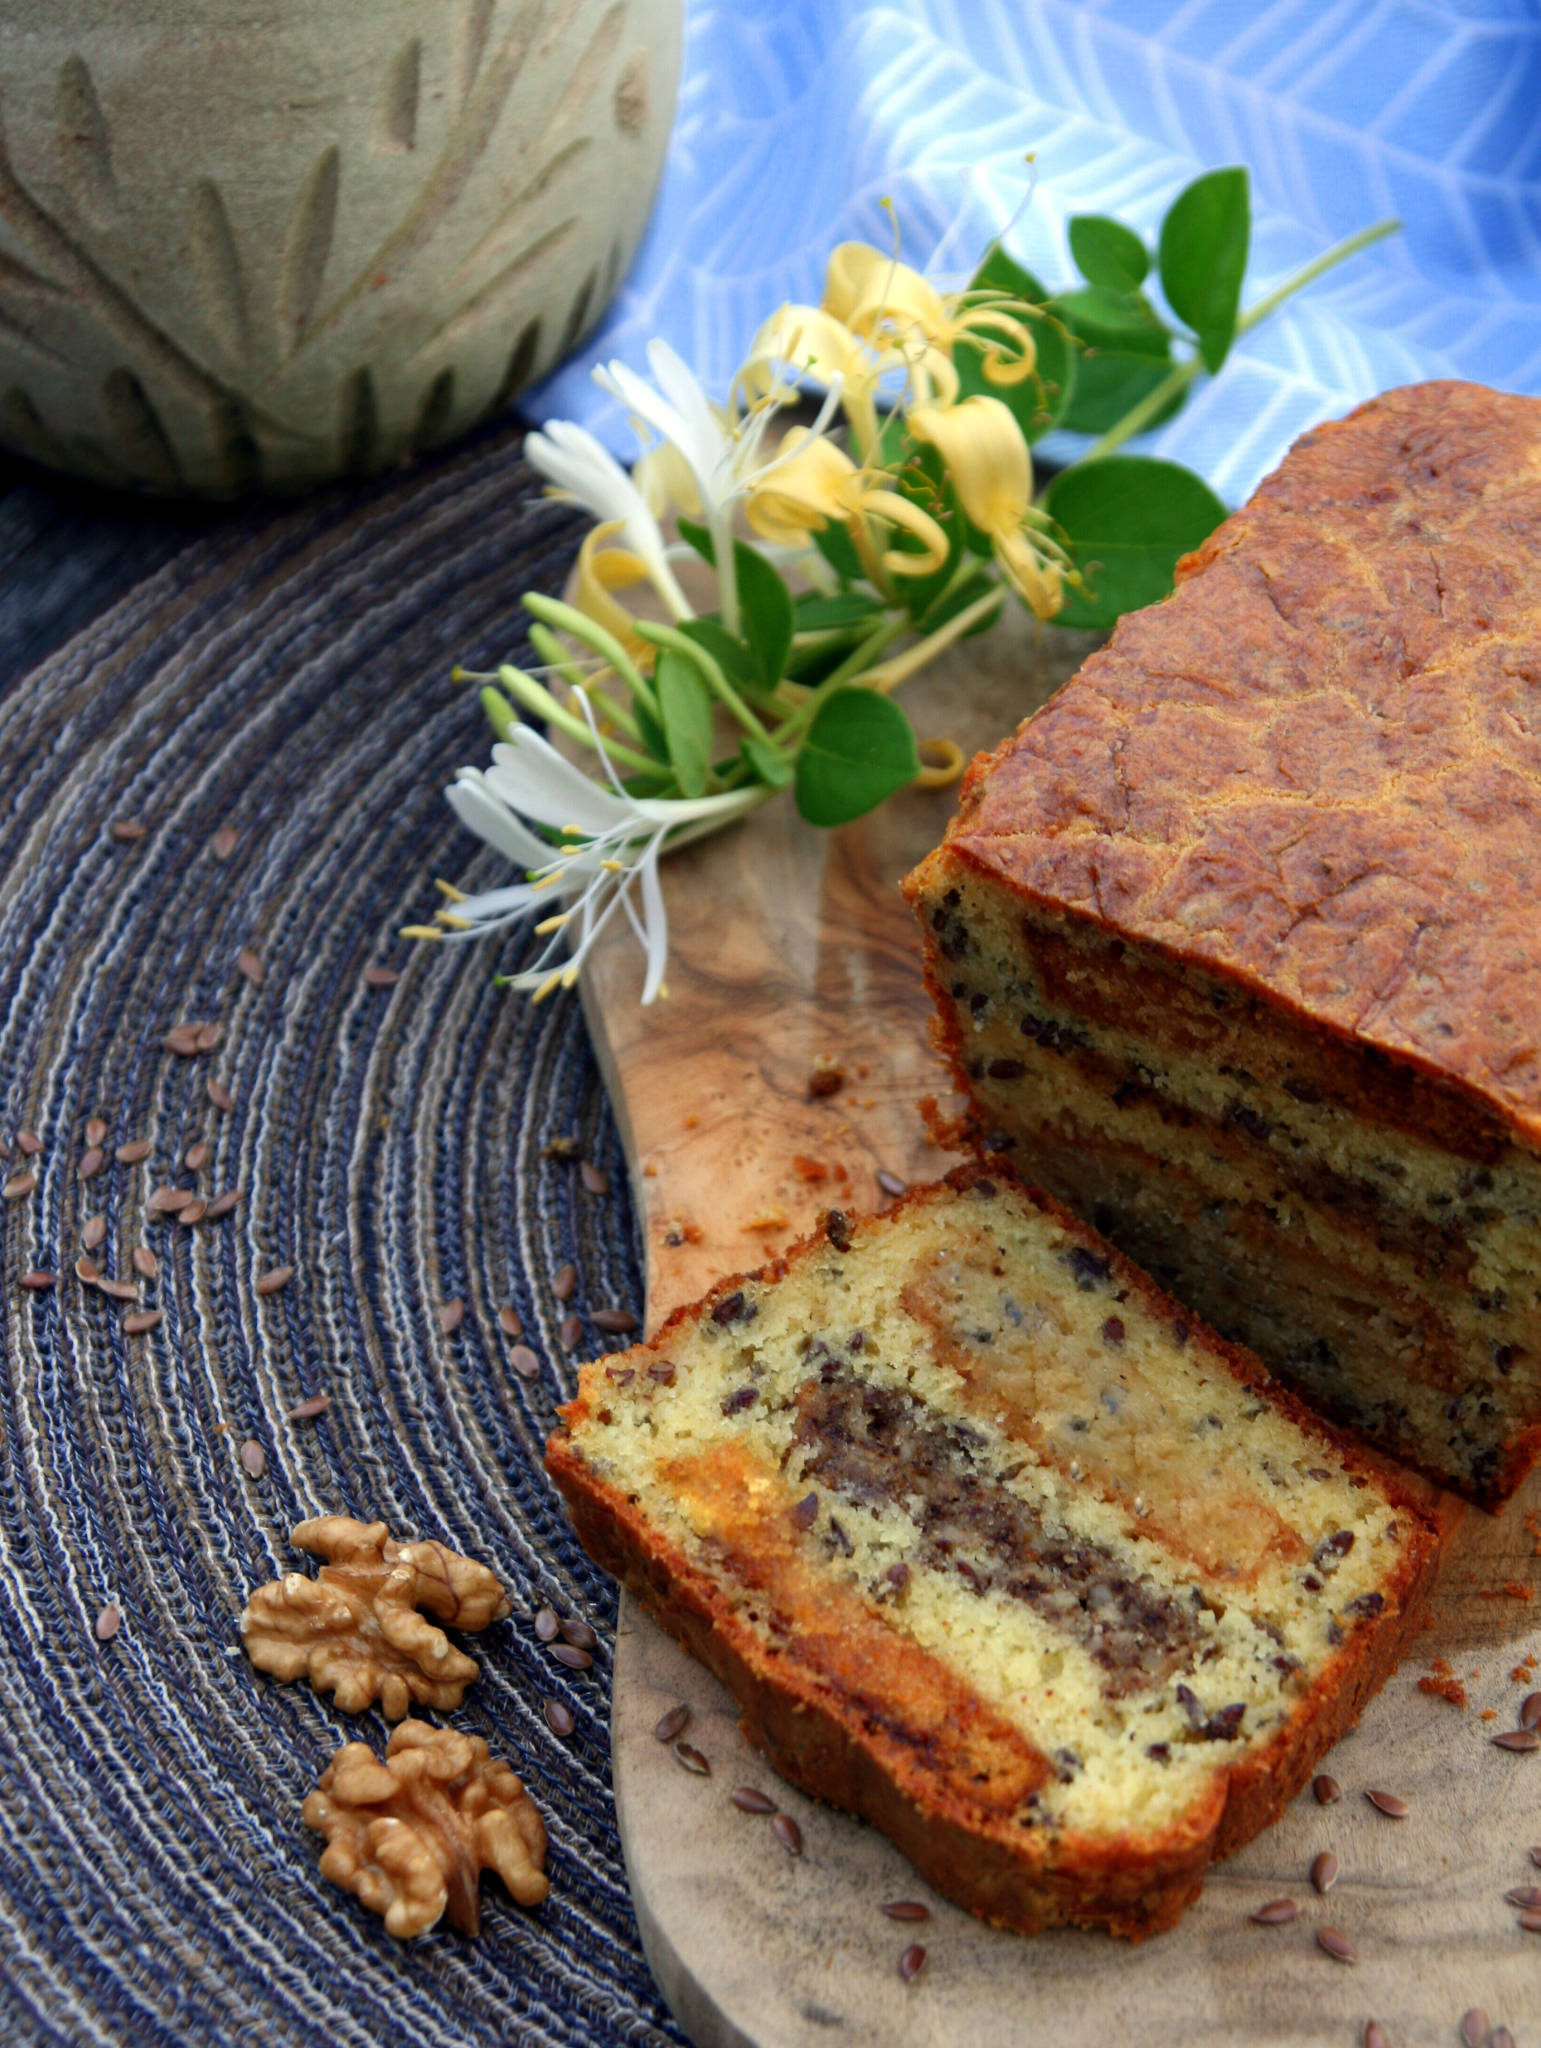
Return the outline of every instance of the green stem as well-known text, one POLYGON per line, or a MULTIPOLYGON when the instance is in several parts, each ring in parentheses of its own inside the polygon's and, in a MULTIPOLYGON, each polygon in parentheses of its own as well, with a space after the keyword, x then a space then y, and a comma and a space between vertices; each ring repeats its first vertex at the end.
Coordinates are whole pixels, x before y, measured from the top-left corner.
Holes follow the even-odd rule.
MULTIPOLYGON (((1317 257, 1236 318, 1235 336, 1249 332, 1290 297, 1342 262, 1400 229, 1401 220, 1389 219, 1357 232, 1317 257)), ((1203 368, 1200 358, 1196 356, 1176 365, 1168 375, 1086 451, 1080 462, 1097 460, 1111 454, 1155 418, 1171 399, 1181 394, 1203 368)))
POLYGON ((638 619, 635 623, 635 631, 652 645, 674 651, 693 664, 708 686, 741 725, 754 736, 763 740, 770 738, 767 729, 741 697, 713 656, 688 635, 676 628, 638 619))
POLYGON ((783 743, 810 721, 830 692, 848 682, 863 671, 877 654, 910 625, 906 616, 899 615, 884 619, 850 656, 816 687, 809 691, 805 702, 788 716, 771 737, 773 745, 784 752, 783 743))
POLYGON ((528 635, 531 644, 546 664, 560 674, 570 687, 580 687, 585 679, 581 670, 549 628, 537 621, 531 624, 528 635))
POLYGON ((872 671, 866 686, 888 694, 1005 603, 1005 589, 997 585, 957 613, 940 627, 889 662, 872 671))
POLYGON ((564 631, 591 648, 613 667, 632 692, 656 716, 658 712, 657 702, 651 688, 630 656, 616 638, 576 608, 538 593, 526 592, 522 600, 526 609, 541 622, 564 631))
MULTIPOLYGON (((594 735, 586 724, 563 706, 541 685, 527 673, 505 664, 499 668, 498 675, 505 688, 530 710, 573 739, 590 748, 595 746, 594 735)), ((658 775, 663 764, 618 742, 605 741, 604 751, 614 763, 653 776, 658 775)))

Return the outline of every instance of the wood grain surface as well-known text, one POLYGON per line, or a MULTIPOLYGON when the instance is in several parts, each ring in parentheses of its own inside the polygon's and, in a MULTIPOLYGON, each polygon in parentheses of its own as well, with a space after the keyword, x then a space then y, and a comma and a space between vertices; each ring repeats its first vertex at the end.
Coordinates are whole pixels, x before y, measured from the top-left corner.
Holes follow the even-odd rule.
MULTIPOLYGON (((880 1834, 783 1786, 741 1738, 728 1694, 624 1597, 615 1664, 612 1749, 620 1827, 645 1949, 673 2010, 698 2048, 948 2048, 954 2043, 1118 2042, 1120 2048, 1357 2046, 1374 2017, 1394 2048, 1456 2043, 1460 2015, 1474 2005, 1541 2048, 1541 1935, 1522 1932, 1504 1891, 1541 1879, 1526 1852, 1541 1839, 1541 1760, 1492 1747, 1532 1686, 1522 1661, 1541 1652, 1534 1593, 1541 1581, 1540 1484, 1531 1483, 1500 1519, 1470 1513, 1450 1544, 1436 1597, 1436 1628, 1328 1762, 1345 1796, 1324 1808, 1307 1792, 1272 1830, 1216 1870, 1180 1929, 1138 1947, 1083 1932, 1024 1939, 987 1929, 931 1894, 880 1834), (684 1699, 713 1776, 689 1778, 650 1731, 662 1711, 684 1699), (727 1795, 744 1782, 766 1789, 803 1829, 804 1853, 796 1858, 727 1795), (1417 1687, 1441 1655, 1467 1687, 1464 1710, 1417 1687), (1260 1903, 1286 1894, 1301 1906, 1293 1924, 1264 1929, 1248 1919, 1260 1903), (1343 1875, 1328 1898, 1312 1891, 1308 1867, 1324 1847, 1339 1856, 1343 1875), (1358 1947, 1356 1965, 1333 1962, 1315 1944, 1317 1926, 1337 1927, 1358 1947), (928 1902, 928 1924, 900 1926, 879 1910, 895 1897, 928 1902), (1407 1819, 1387 1819, 1363 1795, 1381 1787, 1409 1801, 1407 1819), (918 1936, 928 1959, 913 1984, 900 1980, 898 1956, 918 1936)), ((815 834, 782 801, 667 866, 671 954, 668 1001, 639 1010, 640 958, 628 937, 598 954, 584 978, 585 1006, 624 1133, 646 1234, 649 1327, 725 1273, 751 1268, 808 1228, 826 1206, 883 1207, 879 1174, 933 1178, 952 1161, 930 1139, 916 1104, 946 1087, 926 1041, 917 934, 896 882, 941 835, 956 792, 910 792, 842 833, 815 834), (822 1064, 843 1072, 838 1093, 809 1092, 822 1064)), ((1091 642, 1020 622, 963 647, 905 695, 919 731, 992 745, 1073 670, 1091 642)))

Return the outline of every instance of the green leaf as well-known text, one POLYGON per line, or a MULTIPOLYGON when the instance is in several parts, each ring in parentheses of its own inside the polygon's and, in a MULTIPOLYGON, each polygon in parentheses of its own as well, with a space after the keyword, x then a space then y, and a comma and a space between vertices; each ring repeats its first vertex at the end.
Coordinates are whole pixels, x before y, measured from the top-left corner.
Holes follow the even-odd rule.
POLYGON ((753 691, 759 687, 759 675, 751 650, 742 640, 729 633, 714 615, 678 621, 677 629, 714 658, 735 687, 753 691))
POLYGON ((771 745, 752 736, 746 736, 741 742, 740 753, 760 781, 773 788, 784 788, 792 779, 793 769, 786 759, 771 745))
POLYGON ((952 357, 960 380, 960 398, 981 394, 998 397, 1012 410, 1030 445, 1064 418, 1076 377, 1076 352, 1073 340, 1055 315, 1047 289, 997 244, 988 251, 969 288, 1006 294, 1032 305, 1049 307, 1045 315, 1031 320, 1030 329, 1035 347, 1035 374, 1014 385, 990 383, 983 371, 984 351, 968 338, 957 342, 952 357))
POLYGON ((1164 293, 1174 312, 1194 331, 1205 367, 1214 374, 1225 360, 1235 332, 1250 237, 1249 181, 1245 167, 1233 167, 1206 173, 1180 193, 1162 222, 1159 247, 1160 274, 1164 293))
POLYGON ((801 816, 817 826, 833 827, 860 817, 916 778, 920 765, 913 731, 904 713, 889 699, 863 687, 841 686, 821 703, 797 757, 795 776, 796 803, 801 816))
POLYGON ((880 609, 871 599, 856 593, 842 593, 831 595, 808 593, 796 598, 794 606, 797 631, 802 632, 825 631, 862 625, 878 616, 880 609))
POLYGON ((1095 215, 1074 216, 1069 223, 1069 240, 1072 257, 1090 284, 1116 292, 1135 291, 1148 273, 1151 257, 1137 233, 1111 217, 1095 215))
POLYGON ((669 760, 668 743, 662 725, 646 703, 639 696, 632 699, 632 711, 637 723, 643 747, 657 758, 661 764, 669 760))
POLYGON ((776 568, 753 548, 742 542, 734 542, 738 592, 744 636, 755 665, 760 685, 766 692, 773 690, 783 675, 795 628, 795 615, 790 591, 776 568))
POLYGON ((709 774, 712 738, 712 696, 692 663, 674 649, 660 649, 654 671, 654 680, 667 747, 667 754, 683 796, 692 799, 705 793, 709 774))
POLYGON ((863 580, 864 573, 860 559, 846 526, 831 523, 811 534, 814 545, 835 570, 843 584, 849 584, 863 580))
MULTIPOLYGON (((917 622, 917 629, 924 634, 931 634, 991 590, 1000 587, 995 579, 982 570, 967 577, 954 589, 941 596, 917 622)), ((995 624, 998 615, 988 615, 963 633, 962 638, 969 638, 995 624)))
POLYGON ((1119 295, 1095 287, 1069 292, 1056 302, 1059 311, 1075 337, 1089 348, 1114 348, 1165 358, 1170 358, 1170 333, 1147 297, 1139 291, 1119 295))
POLYGON ((1045 493, 1043 507, 1058 524, 1075 562, 1086 574, 1087 592, 1069 591, 1055 623, 1073 627, 1100 628, 1111 626, 1121 614, 1154 602, 1170 592, 1177 558, 1199 545, 1226 515, 1226 508, 1200 477, 1178 465, 1151 457, 1119 455, 1075 465, 1056 476, 1045 493))
POLYGON ((681 537, 709 564, 715 566, 715 549, 709 529, 703 524, 681 515, 676 520, 677 529, 681 537))
MULTIPOLYGON (((1155 355, 1111 348, 1088 349, 1079 362, 1073 400, 1064 422, 1069 430, 1099 435, 1115 425, 1166 378, 1172 366, 1169 360, 1155 355)), ((1150 426, 1163 424, 1180 410, 1189 392, 1185 389, 1175 394, 1152 419, 1150 426)))

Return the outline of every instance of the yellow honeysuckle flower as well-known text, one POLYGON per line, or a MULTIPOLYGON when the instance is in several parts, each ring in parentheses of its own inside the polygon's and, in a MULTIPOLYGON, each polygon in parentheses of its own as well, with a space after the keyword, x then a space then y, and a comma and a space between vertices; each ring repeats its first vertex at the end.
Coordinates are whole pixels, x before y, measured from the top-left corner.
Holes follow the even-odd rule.
POLYGON ((689 463, 674 442, 660 441, 640 455, 632 469, 632 477, 654 517, 662 518, 671 508, 694 518, 699 517, 702 509, 700 495, 689 463))
POLYGON ((578 557, 574 601, 578 609, 613 636, 635 660, 650 665, 656 650, 637 634, 631 614, 610 593, 649 581, 648 565, 636 552, 611 544, 624 527, 624 521, 609 520, 594 526, 583 540, 578 557))
POLYGON ((968 519, 991 539, 994 555, 1004 575, 1039 618, 1053 617, 1063 602, 1063 571, 1068 564, 1062 550, 1047 536, 1045 518, 1032 507, 1032 457, 1015 417, 1000 399, 978 394, 950 407, 916 407, 906 417, 911 434, 937 449, 968 519))
POLYGON ((771 398, 778 388, 782 364, 830 387, 838 382, 841 402, 859 451, 865 456, 875 444, 879 430, 876 403, 877 387, 885 371, 898 365, 898 357, 874 350, 824 309, 788 302, 761 326, 735 382, 753 402, 771 398))
POLYGON ((1036 348, 1027 320, 1033 309, 1006 294, 941 294, 920 273, 870 245, 850 241, 837 246, 828 264, 822 309, 861 338, 875 342, 888 338, 900 349, 916 376, 918 402, 953 403, 959 385, 950 354, 960 339, 972 339, 982 348, 982 372, 988 382, 1004 386, 1024 381, 1036 368, 1036 348))
POLYGON ((747 522, 762 538, 784 545, 797 545, 832 522, 846 525, 870 577, 882 588, 888 577, 930 575, 947 560, 948 544, 942 528, 924 509, 874 479, 831 441, 804 428, 792 428, 784 438, 776 455, 749 496, 745 507, 747 522), (872 532, 873 522, 901 528, 923 543, 923 554, 879 549, 872 532))

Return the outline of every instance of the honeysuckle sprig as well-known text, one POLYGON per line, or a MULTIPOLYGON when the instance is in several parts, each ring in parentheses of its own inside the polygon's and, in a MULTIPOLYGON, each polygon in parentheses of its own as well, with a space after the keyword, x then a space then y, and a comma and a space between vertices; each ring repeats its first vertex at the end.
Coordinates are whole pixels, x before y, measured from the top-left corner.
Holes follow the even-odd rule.
POLYGON ((1177 558, 1204 539, 1226 512, 1204 481, 1175 464, 1119 451, 1134 433, 1169 418, 1203 376, 1218 373, 1234 340, 1294 292, 1395 226, 1387 222, 1339 244, 1246 310, 1239 302, 1251 228, 1245 171, 1209 172, 1177 196, 1153 252, 1133 229, 1098 215, 1071 220, 1068 240, 1082 283, 1053 293, 995 244, 961 289, 948 289, 889 250, 847 241, 831 252, 819 305, 785 304, 765 318, 723 400, 716 400, 666 342, 649 344, 646 375, 619 361, 599 366, 594 379, 631 417, 641 449, 630 473, 586 428, 557 420, 527 438, 526 455, 551 492, 583 507, 594 522, 579 546, 570 601, 527 593, 529 660, 472 676, 496 739, 488 768, 462 768, 446 794, 463 824, 513 864, 509 883, 473 896, 441 882, 445 901, 416 937, 463 940, 534 919, 537 956, 506 980, 540 998, 575 980, 591 950, 620 921, 644 952, 643 1002, 664 992, 669 935, 659 864, 670 850, 740 821, 785 788, 810 825, 840 826, 911 784, 936 788, 962 771, 962 752, 946 738, 920 743, 894 694, 915 674, 1019 601, 1039 619, 1098 629, 1169 591, 1177 558), (1055 425, 1087 435, 1088 453, 1037 488, 1032 448, 1055 425), (1162 301, 1146 290, 1154 265, 1162 301))

